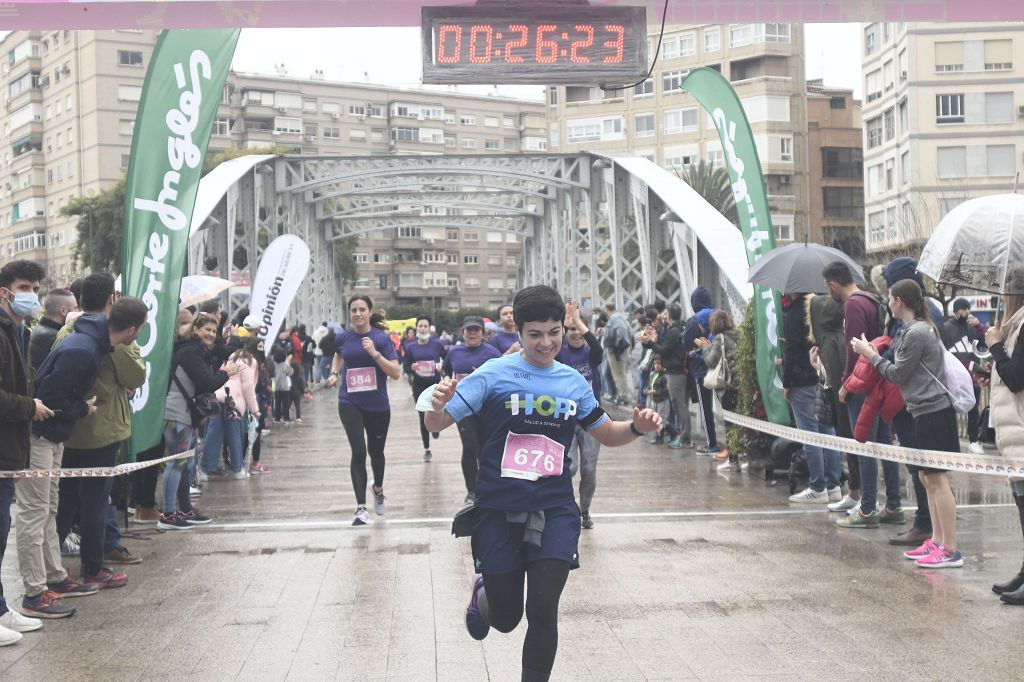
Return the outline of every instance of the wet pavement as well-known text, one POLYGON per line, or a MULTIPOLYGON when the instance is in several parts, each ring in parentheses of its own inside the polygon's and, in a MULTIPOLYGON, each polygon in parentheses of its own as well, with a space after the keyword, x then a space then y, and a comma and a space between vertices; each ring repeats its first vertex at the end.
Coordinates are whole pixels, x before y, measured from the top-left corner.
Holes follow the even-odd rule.
MULTIPOLYGON (((581 569, 572 573, 562 599, 559 650, 553 680, 800 679, 1019 679, 1024 665, 1024 609, 1001 605, 989 585, 1018 571, 1024 550, 1015 510, 1005 485, 993 478, 954 476, 965 568, 931 572, 916 568, 886 541, 899 527, 856 531, 839 529, 825 510, 791 508, 785 481, 773 486, 751 473, 717 472, 709 458, 640 443, 602 452, 593 511, 596 527, 581 537, 581 569)), ((125 544, 145 562, 128 568, 128 586, 70 602, 80 609, 72 619, 49 622, 14 646, 0 649, 0 678, 10 680, 517 680, 525 624, 508 636, 493 632, 483 643, 468 638, 462 619, 472 568, 468 541, 449 536, 450 518, 464 497, 457 432, 446 431, 433 446, 434 461, 425 465, 408 386, 391 383, 393 411, 385 486, 389 513, 364 529, 350 527, 354 504, 348 469, 348 448, 332 396, 324 392, 303 407, 304 423, 274 429, 262 459, 274 472, 244 481, 213 480, 198 503, 217 523, 185 533, 155 533, 152 526, 131 525, 125 544)), ((2 570, 9 602, 21 604, 13 536, 2 570)), ((904 475, 905 501, 913 506, 912 488, 904 475)))

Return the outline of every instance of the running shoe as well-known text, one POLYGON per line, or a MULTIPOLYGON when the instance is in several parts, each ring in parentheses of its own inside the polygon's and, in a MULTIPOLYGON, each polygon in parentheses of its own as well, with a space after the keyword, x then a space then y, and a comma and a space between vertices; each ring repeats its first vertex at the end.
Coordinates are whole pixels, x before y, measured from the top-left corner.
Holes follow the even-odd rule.
POLYGON ((971 442, 968 449, 971 454, 979 455, 983 455, 985 451, 983 446, 978 442, 971 442))
POLYGON ((194 508, 186 512, 179 512, 180 515, 188 525, 205 525, 210 523, 213 521, 212 517, 202 514, 198 509, 194 508))
POLYGON ((232 472, 232 478, 235 480, 244 480, 250 477, 249 473, 244 467, 238 471, 232 472))
POLYGON ((696 449, 695 451, 697 455, 702 456, 712 456, 720 451, 720 448, 717 447, 713 448, 705 446, 696 449))
POLYGON ((824 490, 820 491, 816 491, 809 487, 801 492, 790 496, 788 500, 792 503, 827 504, 829 500, 829 496, 828 492, 824 490))
POLYGON ((594 527, 594 523, 589 513, 583 513, 581 517, 581 527, 584 529, 591 529, 594 527))
POLYGON ((842 500, 843 496, 842 490, 840 486, 835 486, 837 487, 827 489, 829 503, 838 502, 842 500))
POLYGON ((257 462, 251 465, 250 470, 250 474, 266 474, 271 473, 271 468, 261 463, 257 462))
POLYGON ((23 636, 20 632, 15 631, 0 624, 0 647, 10 646, 22 640, 23 636))
POLYGON ((102 567, 97 573, 92 575, 82 575, 83 584, 94 585, 101 589, 106 589, 126 586, 128 579, 127 573, 119 572, 115 572, 106 567, 102 567))
POLYGON ((837 520, 837 525, 842 528, 863 529, 877 529, 879 525, 880 514, 877 510, 867 515, 864 514, 858 510, 855 514, 851 514, 837 520))
POLYGON ((906 523, 906 515, 902 507, 898 507, 894 510, 890 510, 887 508, 882 508, 879 519, 880 523, 888 524, 901 525, 906 523))
POLYGON ((375 513, 379 516, 385 514, 387 510, 387 499, 382 490, 378 492, 376 491, 373 492, 375 513))
POLYGON ((96 586, 81 583, 74 580, 69 576, 59 583, 47 583, 47 590, 55 593, 62 598, 67 597, 81 597, 95 595, 100 589, 96 586))
MULTIPOLYGON (((33 618, 52 619, 66 618, 74 615, 76 611, 75 607, 65 604, 62 600, 60 595, 51 590, 47 590, 34 597, 24 596, 22 603, 22 611, 33 618)), ((94 592, 99 590, 95 588, 94 592)))
POLYGON ((467 629, 471 637, 475 640, 479 641, 485 639, 489 632, 490 627, 483 615, 479 610, 478 599, 479 592, 483 589, 483 576, 476 576, 473 582, 470 601, 467 605, 465 619, 467 629))
POLYGON ((904 557, 909 560, 917 560, 925 557, 932 553, 937 547, 931 538, 927 538, 921 546, 904 552, 904 557))
POLYGON ((29 632, 41 629, 42 625, 40 619, 26 617, 10 607, 9 610, 0 617, 0 626, 19 633, 29 632))
POLYGON ((366 507, 361 505, 356 508, 352 525, 357 526, 367 525, 370 523, 370 519, 368 511, 366 507))
POLYGON ((829 511, 836 512, 845 512, 850 510, 859 505, 859 500, 852 499, 848 494, 843 496, 840 501, 829 504, 828 507, 829 511))
POLYGON ((203 491, 200 487, 190 486, 189 493, 191 497, 196 497, 201 495, 203 491))
POLYGON ((426 462, 430 462, 432 459, 432 453, 430 449, 425 449, 424 452, 423 457, 423 461, 426 462))
POLYGON ((691 443, 689 441, 685 441, 680 438, 676 438, 669 441, 666 445, 667 448, 672 449, 682 449, 691 447, 691 443))
POLYGON ((919 559, 915 562, 917 566, 924 568, 935 569, 962 567, 964 563, 963 557, 960 551, 956 550, 950 551, 943 545, 939 545, 936 549, 926 556, 919 559))
POLYGON ((156 526, 157 530, 166 531, 181 531, 190 530, 192 527, 179 512, 173 512, 170 514, 161 514, 156 526))
POLYGON ((62 556, 69 556, 67 557, 79 556, 80 552, 80 545, 81 539, 79 534, 71 530, 61 544, 60 552, 62 556))

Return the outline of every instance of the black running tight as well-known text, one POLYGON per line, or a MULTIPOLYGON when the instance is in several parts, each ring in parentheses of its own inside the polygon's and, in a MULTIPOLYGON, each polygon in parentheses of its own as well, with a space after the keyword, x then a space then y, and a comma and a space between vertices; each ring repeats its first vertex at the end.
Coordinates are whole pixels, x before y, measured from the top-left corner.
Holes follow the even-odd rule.
POLYGON ((483 574, 485 598, 481 603, 482 611, 491 626, 501 632, 508 633, 517 627, 524 613, 523 598, 525 577, 526 600, 525 609, 528 625, 522 653, 522 682, 548 681, 554 663, 558 640, 557 620, 560 597, 565 585, 570 568, 569 563, 561 560, 547 559, 533 562, 524 570, 497 575, 483 574))
POLYGON ((350 468, 353 487, 358 505, 365 505, 367 481, 366 459, 369 454, 375 487, 382 488, 385 468, 385 448, 390 420, 390 411, 376 412, 365 411, 354 405, 347 403, 339 403, 339 416, 347 435, 351 451, 351 459, 350 468))
POLYGON ((474 493, 479 469, 479 454, 483 445, 482 434, 479 424, 479 418, 475 416, 470 416, 458 421, 457 426, 462 444, 462 454, 461 465, 467 492, 474 493))
MULTIPOLYGON (((436 383, 432 378, 413 377, 412 390, 414 401, 418 399, 419 395, 436 383)), ((421 439, 422 441, 424 450, 430 449, 430 438, 431 434, 427 429, 425 425, 425 416, 423 412, 418 412, 421 439)), ((439 434, 433 433, 434 439, 438 438, 439 434)))

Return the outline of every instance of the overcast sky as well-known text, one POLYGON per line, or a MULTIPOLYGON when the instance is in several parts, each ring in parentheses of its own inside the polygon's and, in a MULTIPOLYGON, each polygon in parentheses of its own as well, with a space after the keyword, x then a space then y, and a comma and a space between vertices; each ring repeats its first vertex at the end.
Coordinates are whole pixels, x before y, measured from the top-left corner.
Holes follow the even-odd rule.
MULTIPOLYGON (((308 77, 317 69, 322 69, 327 80, 361 82, 419 87, 421 59, 419 28, 337 28, 333 29, 246 29, 242 32, 233 63, 234 70, 273 74, 276 66, 282 63, 290 76, 308 77)), ((824 77, 826 85, 854 88, 856 98, 861 96, 861 80, 859 42, 860 24, 808 24, 805 33, 807 78, 824 77)), ((523 86, 501 86, 501 94, 541 98, 543 89, 523 86)), ((485 93, 493 89, 488 86, 459 86, 459 92, 485 93)))

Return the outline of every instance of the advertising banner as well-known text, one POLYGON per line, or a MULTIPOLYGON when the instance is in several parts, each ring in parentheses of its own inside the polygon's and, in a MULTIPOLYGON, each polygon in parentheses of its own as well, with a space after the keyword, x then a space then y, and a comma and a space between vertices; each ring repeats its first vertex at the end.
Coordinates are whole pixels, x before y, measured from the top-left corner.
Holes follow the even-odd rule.
POLYGON ((130 446, 132 457, 158 443, 161 437, 180 289, 186 258, 190 223, 206 150, 239 32, 235 30, 172 30, 161 33, 147 72, 136 117, 126 188, 122 268, 123 294, 143 299, 149 309, 148 323, 137 340, 147 369, 146 382, 132 398, 132 434, 130 446))
MULTIPOLYGON (((752 265, 763 255, 775 247, 773 231, 762 170, 751 128, 740 101, 730 83, 716 70, 704 67, 692 70, 679 87, 694 96, 709 113, 719 133, 738 213, 748 264, 752 265)), ((759 386, 768 420, 780 424, 790 424, 790 418, 777 360, 781 358, 779 335, 781 306, 779 292, 769 288, 754 285, 754 300, 756 339, 756 362, 759 386)))
POLYGON ((305 242, 296 235, 282 235, 269 244, 262 255, 253 283, 249 306, 251 314, 257 316, 261 325, 256 335, 267 341, 273 341, 276 337, 288 310, 308 272, 310 261, 310 252, 305 242))

